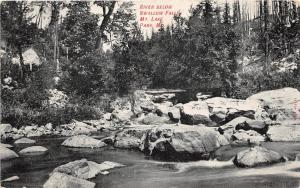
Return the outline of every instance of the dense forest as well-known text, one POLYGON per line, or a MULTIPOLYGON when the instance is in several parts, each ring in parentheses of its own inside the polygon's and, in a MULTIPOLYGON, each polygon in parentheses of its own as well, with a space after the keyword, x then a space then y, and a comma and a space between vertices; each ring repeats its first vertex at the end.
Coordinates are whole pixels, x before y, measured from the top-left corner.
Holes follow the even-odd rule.
POLYGON ((190 17, 184 17, 179 14, 175 16, 172 25, 162 25, 158 31, 153 31, 150 36, 144 36, 136 19, 133 2, 98 1, 94 2, 67 2, 52 1, 38 2, 16 1, 1 2, 1 89, 2 121, 14 125, 37 124, 51 122, 55 124, 65 123, 73 119, 89 119, 96 118, 104 111, 108 110, 109 102, 116 96, 129 94, 138 89, 145 88, 156 88, 185 89, 192 93, 202 91, 211 92, 215 95, 223 95, 234 98, 246 98, 252 94, 265 90, 286 87, 300 88, 300 9, 295 2, 287 0, 259 1, 254 16, 250 18, 248 9, 238 1, 232 4, 226 3, 222 7, 209 0, 205 0, 190 8, 190 17), (68 100, 67 105, 62 108, 47 103, 52 91, 65 96, 68 100), (29 65, 25 63, 24 52, 28 49, 34 49, 39 57, 40 65, 29 65), (43 27, 43 18, 46 13, 45 9, 50 10, 48 26, 43 27), (95 14, 91 12, 91 6, 99 6, 102 10, 101 14, 95 14), (102 50, 104 45, 109 45, 111 49, 106 51, 102 50), (62 10, 66 10, 66 16, 61 16, 62 10))

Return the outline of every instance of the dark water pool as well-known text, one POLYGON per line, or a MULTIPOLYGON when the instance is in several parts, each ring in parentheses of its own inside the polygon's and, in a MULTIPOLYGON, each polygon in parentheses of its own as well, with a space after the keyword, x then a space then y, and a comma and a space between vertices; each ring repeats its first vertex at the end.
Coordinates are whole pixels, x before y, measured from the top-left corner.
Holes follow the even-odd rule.
MULTIPOLYGON (((230 162, 219 162, 209 161, 192 163, 167 163, 155 161, 147 158, 141 153, 136 151, 120 150, 109 147, 97 149, 77 149, 67 148, 59 145, 65 140, 62 138, 48 138, 46 139, 38 139, 36 145, 41 145, 46 147, 50 150, 47 154, 36 156, 22 156, 18 159, 7 161, 1 163, 1 180, 16 175, 21 178, 15 181, 2 183, 3 187, 41 187, 45 183, 49 176, 48 176, 54 168, 65 163, 83 158, 100 163, 107 160, 124 164, 126 167, 110 170, 110 174, 106 175, 101 175, 89 180, 96 183, 96 187, 101 188, 192 188, 209 187, 213 188, 218 187, 232 188, 236 187, 240 188, 277 187, 284 188, 299 187, 300 183, 300 176, 294 175, 281 174, 280 171, 275 173, 268 173, 268 168, 257 168, 258 171, 250 169, 239 169, 230 164, 230 162)), ((300 143, 281 143, 271 144, 269 143, 264 146, 284 152, 291 156, 300 151, 300 143)), ((224 160, 234 155, 234 153, 242 148, 226 148, 220 149, 218 157, 224 160)), ((19 146, 14 148, 15 152, 20 150, 26 146, 19 146)), ((284 169, 284 164, 279 164, 277 169, 284 169)))

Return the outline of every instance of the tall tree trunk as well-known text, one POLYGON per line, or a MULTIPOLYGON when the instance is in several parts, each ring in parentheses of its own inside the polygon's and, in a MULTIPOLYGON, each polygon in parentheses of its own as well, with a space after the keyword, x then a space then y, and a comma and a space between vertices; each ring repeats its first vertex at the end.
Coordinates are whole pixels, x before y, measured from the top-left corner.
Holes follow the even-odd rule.
POLYGON ((106 9, 107 8, 103 7, 103 13, 104 17, 99 29, 97 38, 96 39, 96 43, 95 48, 98 49, 101 47, 102 40, 104 33, 105 29, 107 26, 110 20, 110 18, 113 12, 116 2, 117 1, 113 1, 108 8, 108 12, 106 14, 106 9))
POLYGON ((18 52, 20 63, 20 74, 21 80, 24 84, 25 82, 25 77, 26 79, 25 72, 25 66, 23 57, 22 52, 22 46, 20 45, 17 46, 18 52))

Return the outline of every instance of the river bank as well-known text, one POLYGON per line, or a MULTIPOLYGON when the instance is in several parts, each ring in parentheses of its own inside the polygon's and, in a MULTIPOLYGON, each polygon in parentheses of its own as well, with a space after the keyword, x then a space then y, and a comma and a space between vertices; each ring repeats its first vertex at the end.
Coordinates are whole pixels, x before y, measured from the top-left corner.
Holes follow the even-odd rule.
MULTIPOLYGON (((226 157, 218 158, 223 161, 198 161, 194 163, 178 163, 157 161, 143 155, 142 153, 135 151, 115 149, 110 147, 97 149, 75 148, 68 148, 60 145, 66 139, 62 138, 38 138, 36 144, 44 146, 48 148, 49 152, 41 156, 22 156, 19 158, 8 161, 2 161, 1 166, 1 180, 9 177, 18 175, 21 179, 10 182, 3 182, 1 186, 8 187, 42 187, 49 177, 49 175, 56 167, 66 163, 84 158, 99 163, 109 160, 113 161, 126 165, 126 167, 111 170, 110 175, 99 175, 90 180, 96 183, 96 187, 104 187, 111 188, 124 187, 128 188, 133 187, 160 187, 164 188, 171 187, 230 187, 263 187, 298 187, 299 177, 294 177, 290 175, 281 173, 285 172, 285 165, 281 164, 275 165, 271 167, 260 167, 252 169, 243 169, 235 167, 233 163, 229 163, 226 157), (278 166, 277 171, 271 169, 278 166), (272 174, 265 173, 269 171, 274 173, 272 174)), ((289 143, 289 148, 285 142, 277 143, 264 143, 263 146, 279 152, 284 148, 293 151, 295 156, 299 151, 295 151, 294 148, 299 148, 300 143, 289 143)), ((22 145, 14 148, 15 151, 19 151, 27 146, 22 145)), ((299 162, 290 161, 289 163, 299 166, 299 162)), ((291 154, 289 151, 285 154, 291 154)), ((220 148, 221 150, 227 148, 220 148)))
POLYGON ((8 124, 1 124, 1 140, 5 144, 1 144, 1 180, 17 175, 19 179, 9 182, 2 182, 3 185, 15 187, 21 186, 34 187, 36 182, 38 187, 69 186, 75 184, 79 187, 117 187, 121 184, 125 187, 182 187, 187 184, 191 187, 202 185, 206 187, 217 187, 226 184, 230 187, 253 187, 253 180, 258 181, 257 186, 284 187, 297 187, 299 176, 298 172, 300 151, 300 123, 298 116, 300 109, 298 105, 300 98, 300 92, 294 88, 266 91, 252 96, 245 100, 216 97, 201 94, 197 95, 198 100, 180 104, 176 95, 178 91, 137 91, 129 98, 119 98, 110 104, 113 111, 103 114, 102 119, 94 120, 78 121, 74 120, 71 124, 60 125, 55 127, 51 124, 26 126, 17 129, 8 124), (209 182, 213 179, 214 183, 209 182))

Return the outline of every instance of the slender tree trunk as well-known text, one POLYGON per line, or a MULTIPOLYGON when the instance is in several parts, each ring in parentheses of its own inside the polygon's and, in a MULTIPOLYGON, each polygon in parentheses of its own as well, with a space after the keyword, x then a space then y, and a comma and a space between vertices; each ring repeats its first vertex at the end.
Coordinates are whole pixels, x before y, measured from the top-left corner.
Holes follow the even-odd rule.
POLYGON ((25 66, 23 57, 22 52, 22 46, 20 45, 17 46, 18 52, 20 63, 20 76, 23 83, 25 83, 25 77, 26 79, 25 74, 25 66))

